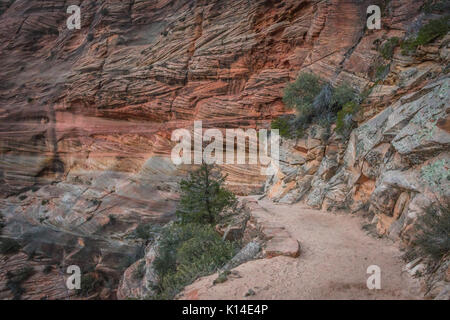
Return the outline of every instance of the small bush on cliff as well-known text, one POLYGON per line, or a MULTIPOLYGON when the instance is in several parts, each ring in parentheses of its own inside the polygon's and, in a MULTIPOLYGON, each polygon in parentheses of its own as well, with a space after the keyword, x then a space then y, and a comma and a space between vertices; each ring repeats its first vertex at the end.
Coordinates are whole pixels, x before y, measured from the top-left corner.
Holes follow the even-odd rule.
POLYGON ((307 73, 301 73, 295 81, 287 85, 284 91, 283 101, 288 108, 295 108, 297 111, 297 118, 290 123, 293 125, 290 132, 298 132, 302 133, 305 127, 312 122, 315 115, 313 103, 315 99, 321 91, 323 80, 319 77, 313 74, 307 73))
POLYGON ((180 223, 175 223, 163 231, 159 245, 158 254, 153 264, 159 279, 156 289, 158 293, 154 298, 157 299, 172 299, 183 287, 192 282, 199 277, 213 273, 231 259, 237 251, 238 247, 235 243, 222 240, 218 233, 214 229, 212 225, 203 225, 195 223, 182 224, 180 223))
POLYGON ((406 40, 401 44, 402 52, 404 54, 409 54, 415 52, 418 46, 427 44, 447 34, 450 29, 449 22, 449 16, 446 16, 439 19, 432 20, 422 27, 419 31, 416 37, 406 40))
POLYGON ((359 110, 359 105, 356 103, 352 101, 346 103, 338 113, 337 115, 336 126, 336 131, 340 134, 344 136, 348 136, 353 128, 354 128, 354 124, 353 117, 359 110))
POLYGON ((323 81, 317 76, 313 74, 309 73, 301 73, 295 81, 287 85, 284 91, 283 100, 284 104, 289 108, 295 108, 301 113, 305 107, 311 106, 313 102, 315 97, 319 94, 323 81))
POLYGON ((278 129, 281 137, 290 138, 292 137, 291 129, 291 125, 288 117, 283 116, 273 120, 271 123, 271 129, 278 129))
POLYGON ((294 138, 298 136, 302 136, 303 132, 302 130, 303 130, 302 126, 298 124, 298 120, 300 120, 296 117, 291 115, 286 115, 288 116, 282 116, 273 120, 271 123, 271 129, 278 129, 279 131, 279 135, 282 137, 290 139, 294 138))
POLYGON ((385 65, 384 64, 380 64, 376 66, 375 73, 375 82, 378 82, 384 80, 389 73, 390 69, 390 65, 389 64, 385 65))
POLYGON ((388 60, 392 58, 394 51, 394 50, 399 44, 399 38, 397 37, 393 37, 389 39, 381 46, 380 51, 381 54, 383 58, 388 60))
POLYGON ((301 73, 295 82, 288 84, 284 92, 283 101, 288 108, 294 108, 298 111, 296 118, 281 117, 273 121, 271 125, 272 129, 279 129, 281 137, 294 138, 302 135, 308 125, 312 123, 316 123, 324 127, 329 128, 332 122, 336 120, 337 113, 346 105, 350 103, 357 105, 359 102, 359 96, 355 90, 347 83, 343 83, 336 87, 331 86, 322 79, 312 74, 306 73, 301 73))
POLYGON ((202 164, 200 168, 190 173, 188 178, 181 181, 180 185, 181 193, 180 202, 176 214, 183 223, 207 223, 211 224, 217 222, 220 214, 225 209, 230 207, 236 203, 236 198, 232 192, 224 188, 224 181, 226 177, 222 175, 220 171, 213 167, 212 165, 202 164))
POLYGON ((358 95, 357 92, 347 83, 345 82, 335 88, 333 92, 332 102, 334 109, 335 110, 339 110, 343 106, 348 103, 350 102, 354 102, 356 103, 358 99, 358 95))
POLYGON ((437 261, 450 253, 450 201, 445 202, 447 203, 429 206, 426 210, 425 214, 418 219, 417 224, 418 234, 412 243, 412 248, 407 252, 406 256, 411 258, 414 257, 426 255, 437 261))

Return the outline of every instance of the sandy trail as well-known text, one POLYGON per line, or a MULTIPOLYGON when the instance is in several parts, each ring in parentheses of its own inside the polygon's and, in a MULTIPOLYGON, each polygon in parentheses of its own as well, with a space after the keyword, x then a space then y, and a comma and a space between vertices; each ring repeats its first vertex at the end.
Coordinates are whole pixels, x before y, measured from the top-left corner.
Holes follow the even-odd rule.
POLYGON ((217 274, 199 279, 184 290, 183 299, 415 299, 420 298, 418 283, 407 274, 402 272, 401 252, 393 242, 387 239, 379 239, 366 234, 360 227, 364 222, 361 218, 348 214, 337 214, 310 209, 301 204, 287 205, 277 204, 267 200, 259 200, 259 205, 267 210, 259 210, 254 215, 261 221, 270 221, 285 227, 293 237, 299 241, 301 246, 301 257, 293 258, 280 256, 270 259, 261 259, 248 262, 234 269, 239 274, 235 276, 231 275, 227 281, 220 284, 212 285, 212 281, 217 278, 217 274), (369 265, 378 265, 381 269, 381 290, 369 290, 366 285, 367 277, 366 270, 369 265), (255 291, 255 296, 244 297, 250 288, 255 291))

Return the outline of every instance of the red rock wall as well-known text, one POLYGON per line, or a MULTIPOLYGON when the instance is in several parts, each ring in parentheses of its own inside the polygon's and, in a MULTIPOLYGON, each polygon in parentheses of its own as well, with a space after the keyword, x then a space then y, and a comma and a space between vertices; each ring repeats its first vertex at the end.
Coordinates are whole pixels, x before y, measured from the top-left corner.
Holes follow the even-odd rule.
MULTIPOLYGON (((349 80, 360 87, 368 82, 366 69, 375 56, 368 48, 374 37, 364 35, 367 1, 334 0, 330 1, 259 1, 239 0, 185 1, 180 0, 150 1, 138 0, 80 1, 82 30, 67 30, 66 2, 57 0, 43 1, 15 1, 5 10, 0 19, 0 120, 2 193, 10 193, 35 183, 38 177, 55 178, 54 173, 65 174, 71 170, 113 170, 138 173, 146 159, 154 155, 167 155, 171 148, 169 141, 171 129, 186 126, 194 119, 204 120, 204 126, 227 127, 255 127, 267 124, 270 119, 286 111, 281 100, 283 86, 303 69, 309 69, 332 81, 349 80)), ((383 23, 396 28, 402 28, 402 22, 417 15, 421 2, 401 0, 390 6, 383 23)), ((252 176, 256 170, 231 168, 230 172, 252 176)), ((250 178, 250 184, 259 185, 262 180, 250 178)))
MULTIPOLYGON (((171 219, 176 206, 176 199, 172 187, 180 172, 175 170, 167 158, 171 149, 170 135, 173 128, 192 127, 193 120, 203 120, 204 127, 235 128, 266 127, 272 118, 289 111, 284 108, 281 97, 284 86, 302 70, 310 70, 333 82, 349 81, 360 89, 369 83, 375 61, 379 55, 375 44, 379 39, 402 35, 414 22, 424 1, 408 0, 385 1, 333 0, 324 1, 216 0, 108 0, 104 1, 80 0, 70 2, 81 6, 82 30, 67 30, 67 2, 62 0, 17 0, 12 2, 0 1, 0 197, 21 193, 16 197, 0 199, 0 210, 7 222, 2 235, 19 238, 30 231, 42 255, 56 257, 60 250, 68 250, 70 257, 85 261, 99 272, 106 268, 117 267, 112 273, 117 276, 119 261, 131 251, 125 243, 110 242, 110 238, 121 241, 139 225, 147 222, 164 223, 171 219), (366 7, 377 2, 384 7, 382 31, 365 31, 366 7), (101 249, 103 257, 99 263, 97 252, 91 248, 101 249), (54 238, 48 230, 57 230, 61 237, 54 238), (53 182, 41 188, 32 185, 53 182), (74 238, 78 245, 73 249, 74 238)), ((60 271, 55 264, 52 273, 42 279, 45 261, 34 265, 37 273, 26 282, 27 293, 24 298, 62 298, 67 296, 62 278, 48 279, 60 271)), ((236 191, 242 193, 255 192, 267 177, 260 175, 258 166, 236 165, 223 168, 229 175, 228 184, 236 191)), ((7 272, 27 263, 21 252, 9 258, 0 257, 0 298, 12 297, 7 287, 7 272)), ((387 79, 376 100, 366 111, 367 117, 380 112, 390 100, 389 84, 387 79)), ((319 162, 309 167, 312 175, 319 162)), ((27 245, 31 255, 35 248, 27 245)), ((112 291, 104 297, 114 297, 112 291)))

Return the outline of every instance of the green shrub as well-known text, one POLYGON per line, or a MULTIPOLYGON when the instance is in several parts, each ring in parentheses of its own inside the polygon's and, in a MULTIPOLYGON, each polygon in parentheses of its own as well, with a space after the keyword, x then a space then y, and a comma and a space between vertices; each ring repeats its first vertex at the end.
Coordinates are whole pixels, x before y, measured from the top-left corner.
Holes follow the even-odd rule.
POLYGON ((381 46, 380 51, 380 52, 384 59, 388 59, 387 60, 392 58, 394 50, 399 44, 399 38, 397 37, 393 37, 389 39, 381 46))
POLYGON ((203 225, 194 223, 182 224, 178 223, 172 225, 163 231, 159 245, 158 252, 153 264, 159 279, 156 289, 158 293, 155 298, 158 299, 172 299, 183 287, 192 282, 199 277, 213 273, 231 259, 238 250, 238 246, 234 243, 227 241, 223 241, 211 225, 203 225))
POLYGON ((22 295, 25 291, 22 287, 22 283, 25 281, 34 274, 34 270, 33 268, 29 266, 25 266, 14 272, 7 272, 6 277, 7 275, 7 281, 6 285, 9 290, 13 293, 14 297, 14 299, 20 299, 22 295))
POLYGON ((7 238, 5 238, 1 240, 0 247, 0 253, 5 255, 14 254, 20 251, 21 247, 20 243, 17 241, 13 239, 7 238))
POLYGON ((304 119, 299 119, 302 123, 302 128, 306 127, 312 122, 316 123, 325 128, 330 128, 331 123, 334 122, 337 104, 333 101, 335 92, 333 87, 326 82, 322 87, 318 95, 314 99, 312 106, 312 112, 304 119))
POLYGON ((335 93, 336 93, 332 86, 326 83, 322 87, 320 91, 316 96, 313 101, 313 106, 314 114, 317 115, 322 113, 323 112, 327 113, 329 111, 330 105, 334 103, 333 100, 335 97, 335 93))
POLYGON ((223 187, 226 176, 223 176, 219 170, 211 165, 203 164, 199 169, 189 173, 189 177, 180 182, 181 195, 179 205, 176 213, 183 223, 188 223, 192 222, 199 223, 215 223, 219 218, 220 213, 235 204, 237 200, 234 194, 223 187))
POLYGON ((271 129, 278 129, 281 137, 289 138, 293 138, 294 137, 291 131, 292 126, 290 122, 288 117, 283 116, 272 120, 271 125, 271 129))
POLYGON ((341 108, 346 104, 350 102, 357 102, 358 98, 357 92, 347 83, 343 83, 335 88, 333 92, 332 100, 332 104, 337 107, 337 110, 341 108))
POLYGON ((379 65, 376 67, 375 74, 375 81, 379 81, 384 79, 386 77, 390 70, 390 66, 389 64, 387 65, 379 65))
POLYGON ((427 24, 423 26, 416 37, 416 41, 417 45, 423 45, 431 42, 441 37, 446 35, 449 30, 449 19, 450 15, 436 20, 432 20, 427 24))
POLYGON ((403 41, 401 45, 403 55, 404 54, 408 54, 415 51, 418 46, 427 44, 445 35, 449 30, 449 16, 446 16, 439 19, 432 20, 427 24, 423 26, 419 31, 416 37, 403 41))
POLYGON ((320 77, 310 73, 301 73, 295 81, 287 85, 284 91, 283 101, 288 108, 295 108, 297 111, 297 118, 291 122, 292 126, 291 131, 291 135, 296 136, 298 132, 303 133, 305 127, 311 123, 315 115, 313 103, 316 98, 320 93, 322 89, 323 81, 320 77))
POLYGON ((450 201, 448 201, 444 204, 432 205, 427 208, 424 215, 420 217, 416 223, 418 234, 412 243, 412 248, 407 252, 407 256, 414 257, 424 255, 428 256, 437 261, 450 253, 450 201))
POLYGON ((315 97, 319 94, 323 81, 317 76, 313 74, 309 73, 301 73, 295 81, 287 85, 284 91, 283 97, 283 101, 285 105, 289 108, 295 108, 301 113, 306 106, 311 106, 313 102, 315 97))
POLYGON ((367 87, 361 92, 360 97, 360 103, 363 104, 361 103, 367 102, 366 101, 372 92, 375 86, 370 86, 368 87, 367 87))
POLYGON ((347 137, 353 128, 354 126, 353 116, 359 111, 359 105, 353 101, 351 101, 346 103, 338 113, 337 115, 336 126, 336 131, 340 134, 346 137, 347 137))
POLYGON ((358 103, 359 98, 357 93, 349 84, 344 83, 334 88, 323 80, 315 75, 307 73, 301 73, 296 81, 286 86, 283 97, 283 101, 288 108, 296 108, 297 114, 296 119, 291 119, 282 117, 272 121, 271 128, 280 130, 280 135, 289 138, 294 138, 302 135, 306 128, 312 123, 316 123, 326 128, 330 128, 331 123, 336 119, 336 113, 347 103, 351 102, 358 103))

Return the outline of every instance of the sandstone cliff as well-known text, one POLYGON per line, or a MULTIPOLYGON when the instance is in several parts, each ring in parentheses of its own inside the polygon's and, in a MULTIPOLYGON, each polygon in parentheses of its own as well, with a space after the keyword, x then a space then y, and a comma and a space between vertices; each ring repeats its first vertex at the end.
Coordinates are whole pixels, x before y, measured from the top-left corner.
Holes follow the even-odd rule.
MULTIPOLYGON (((66 1, 0 1, 0 202, 5 222, 3 236, 19 239, 26 252, 54 260, 50 264, 63 266, 84 260, 91 269, 111 274, 116 284, 128 261, 140 255, 142 243, 129 236, 139 223, 166 223, 172 218, 176 203, 175 184, 187 168, 174 166, 169 157, 172 146, 170 136, 172 129, 192 126, 193 120, 203 120, 204 127, 233 128, 267 128, 272 118, 288 112, 281 101, 283 87, 302 70, 312 71, 334 84, 347 81, 360 90, 373 88, 357 127, 348 142, 334 135, 325 143, 319 127, 304 140, 282 142, 283 160, 280 174, 266 183, 266 191, 273 200, 291 202, 305 199, 309 205, 319 208, 336 208, 344 206, 373 213, 378 232, 408 241, 411 221, 430 199, 430 187, 448 191, 448 180, 438 186, 428 185, 420 178, 422 173, 441 164, 447 171, 449 138, 448 117, 448 36, 420 49, 418 56, 404 56, 396 49, 393 57, 382 62, 389 65, 389 72, 383 81, 375 84, 374 75, 380 59, 379 45, 391 37, 403 37, 412 33, 431 16, 420 11, 425 1, 378 1, 383 10, 382 30, 366 30, 366 7, 374 1, 274 1, 222 0, 204 1, 176 0, 74 1, 81 6, 82 30, 67 30, 66 1)), ((233 165, 222 168, 229 175, 228 184, 237 194, 260 193, 266 177, 260 175, 258 166, 233 165)), ((20 253, 2 261, 0 280, 5 282, 6 272, 17 267, 14 261, 25 261, 20 253)), ((55 291, 47 294, 50 298, 65 297, 65 289, 55 284, 55 291)), ((26 284, 31 288, 36 278, 31 277, 26 284)), ((38 293, 28 298, 43 298, 38 293)))

